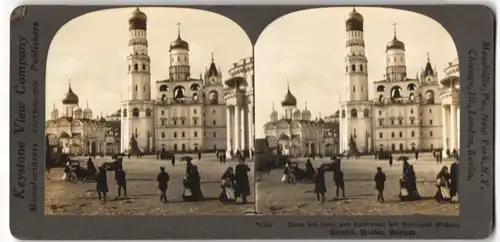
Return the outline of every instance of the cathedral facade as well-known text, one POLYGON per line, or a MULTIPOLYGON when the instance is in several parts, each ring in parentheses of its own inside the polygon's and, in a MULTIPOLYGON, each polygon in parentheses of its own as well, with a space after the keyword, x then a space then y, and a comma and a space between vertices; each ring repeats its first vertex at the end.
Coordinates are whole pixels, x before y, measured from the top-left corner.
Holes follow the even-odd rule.
POLYGON ((107 121, 102 117, 93 118, 92 110, 88 106, 83 109, 79 106, 79 98, 73 91, 70 84, 68 90, 62 102, 62 110, 57 109, 55 103, 49 118, 45 123, 45 133, 48 137, 48 145, 61 147, 63 153, 68 153, 76 155, 91 154, 106 154, 108 151, 113 152, 118 152, 118 149, 111 145, 107 142, 112 134, 107 134, 107 121))
POLYGON ((297 108, 297 100, 288 87, 287 92, 281 104, 282 110, 280 116, 274 108, 270 115, 270 121, 264 125, 264 129, 265 135, 269 148, 277 150, 283 154, 288 154, 292 156, 298 156, 321 155, 331 152, 330 146, 333 146, 333 135, 328 128, 324 120, 320 118, 312 119, 311 111, 307 109, 307 103, 302 111, 297 108))
MULTIPOLYGON (((239 131, 232 133, 240 134, 237 139, 228 138, 228 124, 232 119, 227 110, 235 104, 226 105, 227 100, 231 100, 230 96, 235 93, 242 93, 237 106, 247 111, 252 97, 248 97, 248 90, 253 90, 245 84, 254 75, 241 77, 239 73, 230 73, 229 79, 224 82, 221 69, 217 66, 213 56, 204 74, 195 79, 191 74, 189 43, 182 39, 180 29, 175 40, 169 45, 169 76, 162 80, 158 80, 152 87, 150 77, 150 59, 148 55, 147 24, 147 16, 138 7, 129 19, 129 26, 130 36, 129 43, 130 53, 128 59, 128 98, 121 104, 121 139, 123 152, 128 150, 132 138, 134 138, 140 150, 147 153, 163 150, 178 152, 226 150, 230 153, 237 150, 249 149, 251 145, 248 140, 248 126, 240 125, 239 131), (245 83, 242 87, 233 85, 241 79, 245 83), (156 97, 152 98, 152 88, 156 91, 156 97), (244 142, 233 145, 236 140, 244 142)), ((252 112, 240 112, 239 121, 243 120, 243 124, 253 123, 249 118, 252 112)), ((254 60, 250 58, 252 65, 254 60)))
POLYGON ((386 72, 382 80, 373 81, 374 95, 370 97, 368 91, 368 61, 365 55, 365 44, 363 34, 363 16, 354 9, 347 18, 346 25, 347 38, 346 43, 347 55, 345 59, 345 68, 347 79, 346 91, 348 97, 341 103, 340 132, 340 151, 348 151, 352 139, 360 153, 368 153, 382 151, 403 152, 417 150, 430 150, 446 148, 443 139, 444 114, 440 94, 443 89, 439 81, 436 68, 432 66, 429 56, 423 70, 414 78, 410 78, 407 74, 405 50, 405 44, 397 37, 395 28, 393 38, 387 43, 385 56, 386 72))

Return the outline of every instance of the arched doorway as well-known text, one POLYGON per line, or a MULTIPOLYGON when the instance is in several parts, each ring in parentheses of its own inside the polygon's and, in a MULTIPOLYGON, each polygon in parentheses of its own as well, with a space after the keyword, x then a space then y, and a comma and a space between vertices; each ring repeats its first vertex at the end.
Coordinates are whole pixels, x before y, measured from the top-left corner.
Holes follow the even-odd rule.
POLYGON ((97 146, 96 142, 91 142, 91 150, 90 154, 92 155, 97 154, 97 146))
POLYGON ((333 149, 333 145, 329 143, 330 144, 326 144, 325 147, 325 148, 324 152, 326 156, 332 156, 334 152, 333 149))
POLYGON ((316 145, 313 143, 311 143, 310 148, 310 152, 311 156, 316 156, 316 145))

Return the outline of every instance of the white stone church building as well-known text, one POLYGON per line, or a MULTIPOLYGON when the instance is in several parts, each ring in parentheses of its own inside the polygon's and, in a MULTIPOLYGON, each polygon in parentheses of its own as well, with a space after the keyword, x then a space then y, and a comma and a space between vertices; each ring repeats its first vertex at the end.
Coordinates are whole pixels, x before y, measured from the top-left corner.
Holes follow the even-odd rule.
POLYGON ((345 151, 349 149, 349 141, 353 139, 358 150, 363 153, 370 153, 378 151, 405 152, 414 150, 427 151, 438 149, 458 149, 459 120, 458 95, 459 91, 458 76, 458 60, 445 70, 446 76, 443 80, 439 81, 436 67, 433 67, 429 56, 421 72, 414 77, 410 77, 407 72, 405 50, 405 45, 396 34, 396 28, 392 37, 385 47, 386 53, 385 59, 386 67, 386 72, 382 79, 372 81, 374 88, 374 94, 369 95, 368 59, 365 55, 365 45, 363 27, 364 20, 362 15, 353 9, 346 21, 347 38, 346 43, 347 54, 345 58, 346 88, 347 98, 341 103, 340 126, 340 150, 345 151))
POLYGON ((148 52, 147 25, 147 15, 137 7, 129 19, 129 25, 130 37, 128 41, 130 53, 127 58, 128 66, 128 96, 121 104, 121 133, 122 151, 128 150, 133 136, 140 150, 146 153, 168 150, 176 152, 221 151, 233 152, 253 149, 253 58, 245 58, 235 63, 229 71, 229 78, 223 82, 223 73, 216 63, 213 56, 204 74, 196 78, 191 74, 190 57, 190 47, 188 42, 182 39, 180 29, 169 47, 169 76, 162 80, 156 81, 154 86, 151 85, 150 74, 150 66, 151 62, 148 52), (156 97, 152 97, 152 88, 156 89, 156 97))

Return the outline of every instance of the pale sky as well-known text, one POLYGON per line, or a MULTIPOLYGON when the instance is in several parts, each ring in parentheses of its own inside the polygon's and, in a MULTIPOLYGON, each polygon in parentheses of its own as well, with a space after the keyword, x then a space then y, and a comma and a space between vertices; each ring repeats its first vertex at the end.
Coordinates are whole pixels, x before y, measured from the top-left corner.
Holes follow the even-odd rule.
MULTIPOLYGON (((298 11, 284 16, 272 23, 262 32, 255 46, 255 88, 256 112, 255 122, 256 138, 264 137, 263 125, 269 121, 273 103, 276 110, 281 115, 281 103, 286 93, 287 79, 289 82, 291 91, 297 99, 297 107, 303 111, 306 100, 308 108, 312 113, 313 119, 320 114, 326 116, 330 115, 340 108, 339 97, 343 99, 345 95, 344 85, 348 79, 345 75, 344 58, 346 54, 345 45, 345 21, 352 8, 342 7, 298 11)), ((396 23, 397 35, 398 39, 404 42, 406 47, 406 59, 408 78, 415 78, 416 74, 421 72, 427 61, 427 52, 429 52, 431 62, 433 66, 437 66, 439 80, 444 76, 443 70, 446 65, 458 56, 454 42, 448 32, 436 21, 426 16, 411 12, 384 8, 359 7, 355 9, 364 16, 364 27, 365 49, 368 60, 368 75, 369 83, 382 79, 385 72, 385 48, 388 41, 392 40, 394 31, 394 23, 396 23)), ((373 85, 369 85, 371 99, 373 91, 373 85)))
MULTIPOLYGON (((89 13, 76 18, 64 25, 57 33, 50 46, 47 63, 46 112, 48 117, 53 107, 54 100, 58 109, 62 107, 62 100, 68 89, 68 78, 71 77, 71 84, 73 91, 79 96, 79 106, 85 108, 87 99, 94 116, 100 116, 102 111, 104 115, 112 113, 119 109, 121 92, 126 99, 128 82, 126 57, 129 53, 128 44, 128 18, 136 7, 105 10, 89 13)), ((153 86, 155 81, 168 78, 169 54, 169 44, 177 38, 177 23, 181 22, 181 37, 190 44, 190 51, 191 76, 196 79, 209 65, 213 51, 216 64, 221 67, 224 81, 228 76, 228 70, 232 67, 232 63, 252 55, 252 48, 251 43, 244 30, 231 20, 223 16, 205 11, 180 8, 149 7, 140 9, 148 16, 148 33, 149 55, 151 59, 151 81, 153 86)), ((152 92, 152 99, 156 93, 152 92)))

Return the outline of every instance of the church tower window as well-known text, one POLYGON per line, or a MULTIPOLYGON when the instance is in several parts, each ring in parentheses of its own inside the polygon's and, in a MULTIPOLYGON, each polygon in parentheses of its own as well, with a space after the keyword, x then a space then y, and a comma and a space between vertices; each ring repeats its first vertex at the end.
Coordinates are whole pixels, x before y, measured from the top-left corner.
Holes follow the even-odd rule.
POLYGON ((356 65, 354 64, 352 64, 351 69, 351 71, 354 71, 352 72, 356 71, 356 65))
POLYGON ((139 117, 139 109, 138 108, 134 108, 132 112, 134 113, 132 114, 134 118, 135 116, 135 118, 139 117))
POLYGON ((144 64, 143 63, 142 68, 145 72, 147 69, 146 68, 146 64, 144 64))
POLYGON ((150 109, 146 109, 146 117, 150 117, 151 115, 151 110, 150 109))
POLYGON ((138 64, 134 64, 134 70, 137 71, 138 69, 138 64))
POLYGON ((360 67, 360 71, 363 71, 363 65, 361 63, 360 67))

